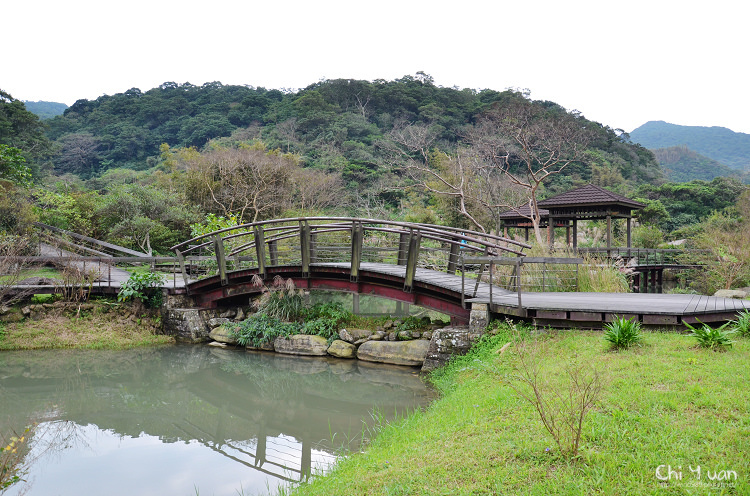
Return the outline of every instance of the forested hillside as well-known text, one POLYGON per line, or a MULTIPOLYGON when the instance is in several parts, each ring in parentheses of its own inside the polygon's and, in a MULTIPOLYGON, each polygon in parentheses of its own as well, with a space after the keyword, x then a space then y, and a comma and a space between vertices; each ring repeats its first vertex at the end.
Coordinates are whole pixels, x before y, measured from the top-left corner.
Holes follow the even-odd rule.
POLYGON ((692 150, 685 145, 677 146, 652 150, 658 162, 664 168, 667 180, 678 182, 685 182, 698 179, 703 180, 711 180, 717 177, 735 177, 747 183, 750 182, 750 173, 743 173, 702 155, 692 150))
MULTIPOLYGON (((210 83, 198 86, 170 82, 144 92, 136 88, 111 96, 103 96, 93 101, 79 100, 60 116, 49 121, 49 137, 57 143, 59 151, 54 160, 56 174, 72 173, 84 178, 90 178, 116 167, 143 169, 157 165, 160 145, 166 142, 171 148, 204 147, 209 140, 237 134, 243 137, 262 139, 267 148, 298 154, 303 165, 339 174, 345 183, 361 186, 392 178, 393 163, 382 145, 393 131, 411 126, 421 126, 429 136, 431 148, 449 152, 464 144, 465 132, 483 112, 523 96, 510 91, 456 89, 436 86, 429 76, 419 73, 393 81, 330 80, 317 83, 297 92, 210 83)), ((596 132, 587 160, 571 165, 566 175, 554 179, 566 187, 573 183, 600 179, 613 185, 623 181, 634 182, 660 180, 661 172, 651 153, 639 146, 624 142, 611 129, 578 117, 580 124, 596 132)), ((540 107, 563 110, 551 102, 536 102, 540 107)))
POLYGON ((681 126, 660 121, 651 121, 630 132, 631 140, 649 149, 665 148, 683 145, 703 155, 737 170, 750 171, 750 134, 738 133, 722 127, 681 126))
POLYGON ((42 101, 24 101, 25 106, 28 111, 33 113, 40 117, 40 119, 48 119, 63 114, 68 107, 69 106, 63 103, 42 101))

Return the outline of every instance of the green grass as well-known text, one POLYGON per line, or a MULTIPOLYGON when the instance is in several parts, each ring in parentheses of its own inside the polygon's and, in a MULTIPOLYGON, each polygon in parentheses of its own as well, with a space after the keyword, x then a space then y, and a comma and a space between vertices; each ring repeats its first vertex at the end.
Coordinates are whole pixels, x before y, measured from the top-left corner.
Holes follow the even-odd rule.
POLYGON ((107 349, 121 349, 174 343, 172 337, 157 334, 160 323, 157 317, 142 316, 138 318, 132 317, 121 311, 117 306, 93 301, 94 309, 85 311, 78 316, 69 313, 49 315, 39 320, 24 320, 20 322, 0 322, 0 350, 23 350, 56 348, 107 349))
POLYGON ((380 430, 364 453, 356 453, 344 458, 330 473, 292 490, 293 495, 364 495, 583 494, 621 495, 642 494, 750 494, 750 388, 746 388, 750 378, 750 343, 743 338, 728 353, 715 353, 695 347, 695 340, 683 334, 644 332, 644 346, 609 354, 599 332, 568 331, 549 335, 542 352, 542 368, 545 378, 564 389, 564 367, 572 363, 595 365, 604 379, 604 393, 585 421, 579 457, 571 459, 556 453, 554 440, 546 433, 533 408, 504 383, 504 377, 514 372, 516 357, 513 345, 500 355, 498 351, 508 339, 503 334, 431 376, 443 396, 426 410, 380 430), (709 483, 705 471, 734 470, 739 476, 735 488, 721 490, 688 485, 696 479, 687 466, 702 466, 704 483, 709 483), (682 467, 683 479, 663 482, 655 478, 658 466, 682 467))
POLYGON ((11 281, 15 282, 34 277, 40 277, 58 279, 62 276, 59 270, 49 267, 36 267, 34 268, 24 269, 16 276, 0 276, 0 283, 7 281, 11 281))

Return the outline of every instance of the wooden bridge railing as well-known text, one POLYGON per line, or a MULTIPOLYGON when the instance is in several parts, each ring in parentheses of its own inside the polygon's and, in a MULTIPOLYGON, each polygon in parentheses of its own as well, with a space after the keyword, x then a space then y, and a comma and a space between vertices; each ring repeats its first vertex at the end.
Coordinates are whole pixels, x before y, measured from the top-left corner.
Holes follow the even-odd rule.
POLYGON ((677 248, 665 249, 629 248, 625 247, 601 248, 582 248, 578 247, 577 251, 579 255, 605 256, 609 258, 619 258, 633 260, 633 265, 642 265, 685 266, 697 266, 693 263, 689 263, 685 258, 690 255, 710 253, 710 250, 688 249, 677 248))
POLYGON ((458 271, 461 254, 497 255, 501 253, 522 257, 522 250, 531 247, 524 243, 498 236, 469 230, 442 226, 361 218, 339 217, 301 217, 270 220, 234 226, 196 237, 172 247, 180 263, 183 276, 188 282, 188 262, 198 256, 212 264, 223 285, 228 284, 227 271, 257 267, 260 276, 265 277, 268 266, 299 265, 304 276, 310 275, 311 264, 330 263, 350 263, 350 277, 354 283, 359 278, 361 263, 372 262, 406 266, 404 291, 411 291, 417 266, 450 273, 458 271))
MULTIPOLYGON (((485 278, 489 285, 489 305, 493 304, 494 289, 498 287, 517 292, 517 309, 522 312, 522 290, 533 291, 578 291, 578 269, 584 260, 580 258, 546 257, 468 257, 461 258, 462 272, 462 294, 467 295, 471 298, 476 297, 480 282, 485 278), (466 281, 464 275, 470 272, 465 269, 466 265, 480 265, 477 281, 472 281, 474 285, 473 293, 467 292, 465 286, 466 281), (524 278, 523 269, 528 265, 537 267, 531 277, 524 278), (510 272, 502 273, 495 270, 495 266, 503 266, 511 268, 510 272), (556 265, 565 268, 549 271, 546 265, 556 265), (555 277, 548 277, 552 271, 555 277), (487 277, 484 272, 485 266, 487 270, 487 277)), ((462 298, 462 306, 466 300, 462 298)))

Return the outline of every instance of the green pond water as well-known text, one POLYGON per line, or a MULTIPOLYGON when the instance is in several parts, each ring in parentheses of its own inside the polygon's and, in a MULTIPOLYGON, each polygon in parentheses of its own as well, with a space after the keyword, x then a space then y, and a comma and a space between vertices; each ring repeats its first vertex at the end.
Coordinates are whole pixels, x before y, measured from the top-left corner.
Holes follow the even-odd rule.
POLYGON ((5 495, 225 495, 273 493, 280 484, 290 484, 327 469, 343 451, 360 451, 378 417, 387 420, 427 405, 434 397, 415 369, 330 358, 307 358, 195 345, 120 351, 55 350, 0 353, 0 434, 6 437, 33 422, 37 423, 26 458, 28 469, 23 482, 9 488, 5 495))

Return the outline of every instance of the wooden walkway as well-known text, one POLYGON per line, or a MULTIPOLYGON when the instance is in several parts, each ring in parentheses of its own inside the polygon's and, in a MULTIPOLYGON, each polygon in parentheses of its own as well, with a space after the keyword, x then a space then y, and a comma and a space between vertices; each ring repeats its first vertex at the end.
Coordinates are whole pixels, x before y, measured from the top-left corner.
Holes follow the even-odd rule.
MULTIPOLYGON (((496 286, 492 286, 492 302, 490 306, 490 284, 480 281, 474 294, 476 280, 464 279, 460 276, 417 267, 414 281, 416 287, 438 287, 460 299, 463 293, 467 308, 473 304, 488 304, 490 311, 497 316, 521 317, 530 319, 539 325, 550 325, 556 327, 591 327, 598 328, 618 317, 633 318, 647 326, 668 327, 683 327, 683 323, 694 324, 700 322, 719 324, 736 318, 737 313, 750 309, 750 300, 742 300, 700 295, 666 294, 553 292, 522 292, 520 309, 518 303, 518 294, 496 286)), ((385 275, 395 279, 403 280, 406 270, 404 266, 379 263, 362 263, 360 267, 362 277, 366 278, 368 273, 385 275)), ((316 273, 349 269, 349 263, 312 263, 311 272, 316 273)))

